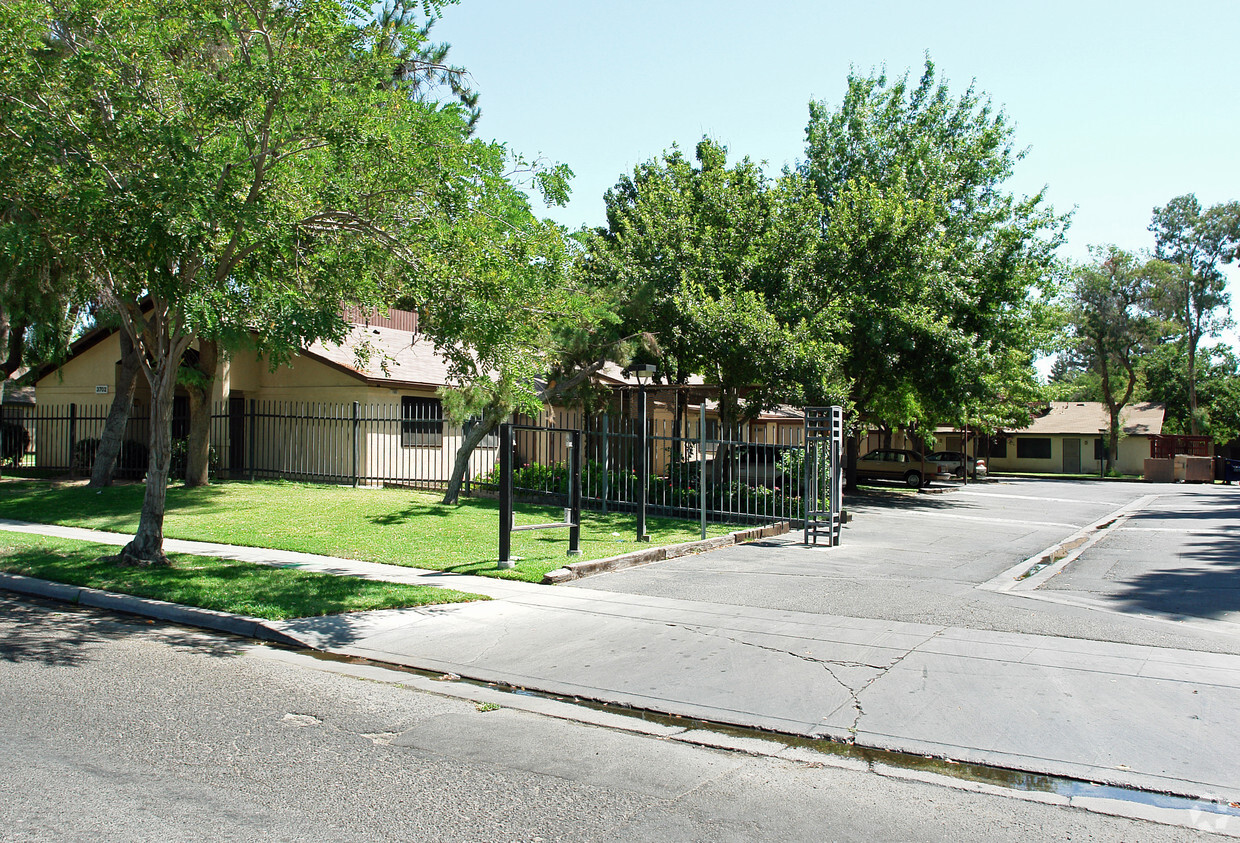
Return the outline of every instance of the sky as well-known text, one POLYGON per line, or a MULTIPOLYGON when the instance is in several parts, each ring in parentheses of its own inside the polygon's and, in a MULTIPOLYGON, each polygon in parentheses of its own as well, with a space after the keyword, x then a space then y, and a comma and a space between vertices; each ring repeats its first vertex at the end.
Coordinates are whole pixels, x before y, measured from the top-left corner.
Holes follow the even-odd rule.
MULTIPOLYGON (((972 83, 1012 118, 1017 148, 1028 148, 1007 188, 1020 196, 1045 189, 1054 209, 1074 212, 1063 257, 1086 261, 1090 244, 1113 244, 1132 250, 1152 249, 1151 210, 1184 193, 1195 193, 1204 206, 1240 198, 1240 49, 1240 3, 1235 0, 1024 2, 822 2, 771 0, 767 3, 550 0, 463 0, 445 9, 432 37, 452 44, 450 62, 467 68, 483 109, 478 136, 503 141, 515 152, 566 164, 576 172, 570 204, 538 212, 573 229, 604 224, 603 195, 622 175, 677 143, 688 152, 705 135, 728 146, 730 161, 744 156, 767 163, 771 175, 801 160, 810 99, 839 105, 850 70, 919 76, 927 54, 955 95, 972 83)), ((1240 306, 1240 271, 1229 271, 1233 298, 1240 306)))

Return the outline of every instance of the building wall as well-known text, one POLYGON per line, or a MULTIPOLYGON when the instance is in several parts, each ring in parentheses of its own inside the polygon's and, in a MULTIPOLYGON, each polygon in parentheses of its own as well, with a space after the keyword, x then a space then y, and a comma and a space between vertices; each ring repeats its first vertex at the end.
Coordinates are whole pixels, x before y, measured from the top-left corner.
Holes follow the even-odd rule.
MULTIPOLYGON (((402 396, 437 397, 434 387, 400 389, 375 386, 312 358, 299 355, 274 371, 251 351, 241 351, 222 361, 213 397, 212 445, 220 468, 255 468, 257 475, 351 480, 354 470, 352 403, 360 403, 363 418, 358 427, 357 470, 361 478, 399 478, 413 482, 441 482, 448 479, 464 432, 446 422, 440 446, 402 445, 402 396), (230 408, 228 398, 245 401, 230 408)), ((63 467, 69 463, 72 443, 99 436, 115 392, 120 347, 115 334, 87 349, 36 384, 37 405, 64 418, 36 422, 32 434, 37 444, 38 464, 43 467, 63 467), (68 422, 69 406, 74 405, 75 422, 68 422)), ((495 447, 482 446, 471 457, 471 475, 488 472, 495 463, 495 447)), ((149 415, 150 390, 139 375, 134 417, 149 415)), ((133 422, 126 437, 146 442, 149 431, 144 423, 133 422)))
MULTIPOLYGON (((1079 439, 1081 453, 1080 466, 1082 474, 1100 474, 1104 467, 1104 462, 1095 458, 1095 442, 1100 438, 1097 434, 1087 435, 1050 434, 1042 436, 1030 434, 1014 434, 1008 436, 1007 453, 1005 457, 992 457, 988 464, 990 471, 1006 471, 1055 474, 1064 472, 1064 439, 1079 439), (1051 440, 1051 453, 1049 459, 1017 458, 1017 441, 1022 438, 1042 438, 1051 440)), ((1150 454, 1149 438, 1145 436, 1136 435, 1120 438, 1115 468, 1122 474, 1141 475, 1144 470, 1144 461, 1150 454)))

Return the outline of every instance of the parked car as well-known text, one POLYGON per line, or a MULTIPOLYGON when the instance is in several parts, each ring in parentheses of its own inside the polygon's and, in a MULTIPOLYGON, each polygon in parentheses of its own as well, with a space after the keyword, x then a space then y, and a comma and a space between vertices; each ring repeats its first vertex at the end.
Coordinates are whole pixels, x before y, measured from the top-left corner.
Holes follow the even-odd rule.
POLYGON ((857 479, 897 480, 910 488, 918 489, 934 480, 945 480, 950 477, 950 470, 938 463, 925 460, 923 477, 923 456, 917 451, 901 449, 876 449, 859 458, 857 464, 857 479))
POLYGON ((983 460, 967 457, 962 452, 950 451, 938 451, 930 453, 926 457, 927 462, 934 462, 947 468, 953 476, 959 478, 964 476, 964 466, 967 460, 970 465, 970 477, 975 479, 979 476, 985 477, 987 469, 983 460))

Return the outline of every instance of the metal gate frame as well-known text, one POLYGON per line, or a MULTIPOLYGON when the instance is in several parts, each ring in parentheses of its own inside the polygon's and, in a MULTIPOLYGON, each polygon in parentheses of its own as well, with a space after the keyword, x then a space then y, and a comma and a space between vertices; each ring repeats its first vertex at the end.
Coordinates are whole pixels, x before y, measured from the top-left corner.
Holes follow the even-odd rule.
POLYGON ((804 544, 817 546, 823 536, 826 546, 834 547, 840 544, 842 522, 841 515, 843 476, 841 455, 843 440, 843 408, 839 406, 825 407, 806 407, 804 413, 805 423, 803 475, 804 529, 804 544))
POLYGON ((582 444, 581 430, 504 423, 499 426, 500 450, 500 469, 499 500, 500 504, 498 569, 512 569, 516 563, 511 557, 511 533, 521 531, 569 528, 569 548, 565 555, 572 556, 580 555, 582 444), (568 505, 564 509, 564 521, 518 526, 514 523, 513 452, 515 445, 514 432, 524 430, 565 435, 569 436, 569 480, 568 505))

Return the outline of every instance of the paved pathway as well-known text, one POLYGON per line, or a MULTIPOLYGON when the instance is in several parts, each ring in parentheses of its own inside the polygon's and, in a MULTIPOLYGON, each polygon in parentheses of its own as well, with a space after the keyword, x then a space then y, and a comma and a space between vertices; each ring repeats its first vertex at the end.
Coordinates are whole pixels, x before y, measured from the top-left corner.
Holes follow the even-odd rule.
MULTIPOLYGON (((490 595, 493 601, 297 620, 270 625, 315 648, 549 692, 812 737, 826 736, 865 745, 1228 801, 1240 800, 1240 656, 742 606, 468 577, 277 551, 169 540, 166 549, 396 581, 443 585, 490 595)), ((3 522, 0 527, 120 544, 127 537, 90 531, 3 522)))

